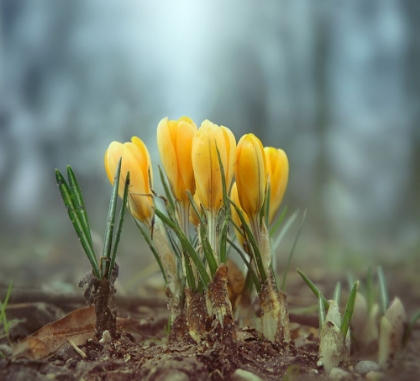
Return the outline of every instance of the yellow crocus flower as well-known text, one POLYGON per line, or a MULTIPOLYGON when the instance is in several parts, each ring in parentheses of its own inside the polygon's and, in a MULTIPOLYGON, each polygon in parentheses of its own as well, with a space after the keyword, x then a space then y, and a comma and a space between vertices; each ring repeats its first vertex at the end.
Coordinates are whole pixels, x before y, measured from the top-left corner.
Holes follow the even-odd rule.
POLYGON ((175 199, 182 203, 188 200, 186 191, 189 190, 193 195, 195 191, 195 182, 191 157, 192 142, 198 128, 191 119, 187 117, 182 117, 176 121, 165 118, 160 121, 157 130, 157 140, 159 153, 175 199))
POLYGON ((211 213, 215 213, 221 208, 223 201, 222 181, 216 147, 218 148, 224 169, 224 173, 227 189, 229 189, 234 172, 235 164, 236 141, 232 132, 226 127, 214 124, 208 120, 204 120, 193 139, 192 150, 192 161, 196 185, 196 191, 199 199, 204 208, 211 213))
MULTIPOLYGON (((243 225, 236 210, 232 204, 231 206, 231 215, 234 222, 236 226, 235 225, 235 230, 236 236, 242 247, 245 242, 245 239, 242 231, 238 231, 236 227, 240 227, 243 225)), ((243 211, 239 200, 237 186, 236 182, 234 182, 231 189, 230 196, 231 200, 234 202, 237 207, 239 207, 242 212, 247 223, 249 224, 249 219, 245 212, 243 211)))
POLYGON ((264 147, 267 167, 268 179, 270 186, 270 199, 269 222, 271 222, 280 206, 281 203, 288 184, 289 168, 289 164, 287 156, 283 150, 270 147, 264 147))
POLYGON ((238 143, 236 154, 236 181, 238 190, 238 194, 241 206, 250 218, 258 214, 264 202, 266 186, 266 160, 263 147, 261 141, 253 134, 245 134, 238 143))
POLYGON ((130 172, 129 200, 128 202, 130 211, 135 218, 150 226, 154 215, 153 206, 153 199, 151 195, 152 167, 149 153, 144 143, 137 137, 133 137, 131 141, 123 144, 115 141, 111 143, 105 153, 104 161, 106 172, 112 185, 115 173, 119 159, 122 157, 121 177, 119 187, 119 196, 123 197, 125 178, 128 171, 130 172))

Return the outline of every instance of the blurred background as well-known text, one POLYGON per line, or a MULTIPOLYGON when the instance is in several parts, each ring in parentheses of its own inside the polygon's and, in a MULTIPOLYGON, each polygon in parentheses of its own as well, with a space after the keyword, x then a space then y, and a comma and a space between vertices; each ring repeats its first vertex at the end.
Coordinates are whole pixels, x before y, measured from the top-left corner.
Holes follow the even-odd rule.
MULTIPOLYGON (((55 184, 54 169, 71 164, 79 178, 93 227, 99 238, 103 234, 111 189, 103 167, 103 155, 111 140, 128 141, 134 134, 143 139, 149 148, 155 167, 159 162, 155 135, 158 122, 166 116, 173 120, 187 114, 199 125, 204 118, 229 127, 239 139, 243 133, 255 132, 264 144, 284 149, 289 156, 290 168, 289 186, 283 203, 291 212, 307 209, 307 219, 295 253, 295 263, 305 268, 310 260, 320 266, 327 265, 342 273, 362 258, 363 264, 396 263, 418 257, 420 238, 420 5, 419 1, 357 0, 339 2, 303 0, 254 2, 244 0, 110 1, 1 0, 0 91, 0 281, 6 283, 11 277, 19 284, 42 284, 47 279, 62 290, 71 289, 89 267, 71 225, 55 184)), ((121 279, 127 286, 139 279, 139 273, 153 257, 128 218, 120 255, 121 279)), ((293 229, 284 243, 280 262, 285 261, 295 234, 293 229)))

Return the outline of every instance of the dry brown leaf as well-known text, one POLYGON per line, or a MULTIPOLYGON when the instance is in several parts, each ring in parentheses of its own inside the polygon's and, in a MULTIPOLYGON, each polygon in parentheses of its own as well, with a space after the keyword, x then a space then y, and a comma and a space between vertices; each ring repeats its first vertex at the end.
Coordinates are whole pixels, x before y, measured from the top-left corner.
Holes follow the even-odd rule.
POLYGON ((46 325, 17 344, 13 350, 13 358, 21 357, 25 357, 33 360, 42 358, 54 352, 58 349, 70 339, 77 345, 81 345, 85 343, 87 339, 95 337, 95 325, 96 319, 94 307, 86 307, 71 312, 62 318, 56 321, 46 325))

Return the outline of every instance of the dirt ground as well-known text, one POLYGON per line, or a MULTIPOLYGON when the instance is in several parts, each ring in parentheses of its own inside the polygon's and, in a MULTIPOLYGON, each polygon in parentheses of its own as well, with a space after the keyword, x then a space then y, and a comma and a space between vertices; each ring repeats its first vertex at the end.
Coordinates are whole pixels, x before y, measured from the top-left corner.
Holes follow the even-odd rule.
MULTIPOLYGON (((176 380, 320 380, 329 379, 322 368, 318 367, 318 323, 316 311, 303 313, 299 309, 316 304, 316 299, 295 271, 291 271, 288 281, 288 295, 293 343, 287 348, 268 342, 262 338, 260 333, 252 329, 237 329, 237 341, 216 340, 197 344, 186 337, 184 341, 174 344, 168 342, 166 300, 162 289, 155 285, 144 284, 139 296, 125 296, 117 294, 117 303, 119 322, 119 335, 118 339, 100 342, 93 336, 79 346, 66 342, 51 354, 41 359, 12 357, 11 352, 15 344, 40 328, 72 311, 85 306, 81 293, 56 293, 48 290, 22 288, 15 284, 7 311, 9 321, 14 319, 18 322, 10 327, 9 341, 5 338, 1 339, 0 350, 4 357, 0 359, 0 380, 13 380, 176 380)), ((419 265, 415 259, 385 269, 391 297, 398 295, 403 302, 409 317, 420 307, 420 282, 418 275, 419 265)), ((381 380, 420 380, 420 330, 418 324, 402 361, 394 368, 386 372, 381 380)), ((336 282, 341 276, 326 276, 321 267, 312 267, 305 272, 327 295, 331 295, 336 282)), ((355 365, 361 360, 366 360, 353 348, 350 362, 341 367, 350 373, 349 380, 364 380, 366 376, 355 372, 355 365)), ((4 300, 6 287, 0 288, 0 299, 4 300)))

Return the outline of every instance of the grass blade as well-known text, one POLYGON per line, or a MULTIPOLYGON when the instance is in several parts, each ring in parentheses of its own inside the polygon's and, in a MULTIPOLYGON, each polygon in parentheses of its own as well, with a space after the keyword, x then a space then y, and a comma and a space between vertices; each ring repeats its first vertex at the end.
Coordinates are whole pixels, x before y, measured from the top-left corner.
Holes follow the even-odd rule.
POLYGON ((295 248, 302 230, 306 217, 306 210, 305 210, 303 215, 301 225, 297 234, 290 253, 288 259, 284 272, 282 286, 282 290, 284 291, 286 290, 286 286, 287 274, 290 267, 290 263, 294 253, 295 248))
POLYGON ((359 281, 358 281, 356 282, 355 282, 352 288, 348 298, 345 310, 340 329, 345 339, 347 333, 350 326, 352 315, 354 310, 354 306, 358 289, 359 285, 359 281))
POLYGON ((95 275, 98 279, 102 279, 100 273, 96 256, 91 245, 90 244, 89 239, 84 231, 82 222, 80 221, 78 213, 76 211, 74 202, 72 198, 70 189, 66 181, 62 175, 59 170, 56 169, 56 181, 58 186, 64 203, 67 209, 69 217, 74 227, 83 248, 88 259, 91 264, 92 270, 95 275))
POLYGON ((368 314, 371 311, 374 303, 374 299, 375 295, 374 296, 373 278, 372 269, 373 268, 369 267, 367 275, 366 286, 367 304, 368 310, 368 314))
POLYGON ((228 224, 226 220, 225 220, 223 224, 222 230, 220 238, 220 263, 226 263, 227 259, 227 242, 228 228, 228 224))
MULTIPOLYGON (((122 157, 119 160, 114 178, 114 183, 109 206, 108 212, 107 223, 105 232, 105 236, 102 256, 109 259, 111 255, 112 244, 115 219, 116 210, 118 195, 119 185, 121 169, 122 157)), ((105 260, 101 262, 102 266, 102 276, 105 276, 107 273, 107 268, 109 267, 109 263, 105 260)))
POLYGON ((269 234, 271 238, 274 234, 275 234, 277 230, 281 225, 286 215, 288 207, 286 205, 283 209, 281 214, 273 226, 269 229, 269 234))
POLYGON ((199 229, 200 227, 200 233, 202 248, 210 270, 211 276, 213 277, 217 271, 218 265, 215 258, 215 254, 212 247, 211 246, 208 237, 206 227, 205 225, 200 224, 199 229))
POLYGON ((275 251, 276 251, 282 240, 290 228, 292 224, 293 224, 299 213, 299 211, 295 211, 287 220, 281 231, 279 235, 274 242, 274 243, 272 246, 273 253, 275 251))
POLYGON ((194 200, 193 196, 189 190, 187 190, 187 197, 189 198, 190 204, 192 207, 194 212, 197 216, 199 220, 200 224, 200 225, 204 225, 205 223, 202 217, 194 200))
POLYGON ((261 284, 265 282, 267 278, 267 274, 266 273, 263 265, 260 251, 254 236, 249 226, 246 221, 242 212, 238 206, 229 198, 229 202, 233 205, 240 219, 246 233, 247 240, 251 245, 254 252, 255 259, 258 269, 261 280, 261 284))
POLYGON ((341 282, 337 282, 334 292, 333 299, 336 303, 339 308, 340 305, 341 287, 341 282))
MULTIPOLYGON (((411 333, 420 317, 420 309, 416 311, 416 312, 410 320, 410 321, 404 333, 402 343, 404 349, 407 345, 411 335, 411 333)), ((1 322, 1 318, 0 320, 1 322)))
POLYGON ((322 296, 322 294, 320 294, 318 298, 318 303, 319 321, 319 330, 321 330, 323 325, 325 321, 326 315, 324 302, 322 296))
POLYGON ((216 148, 221 177, 222 186, 223 202, 224 207, 225 211, 225 216, 229 216, 230 215, 230 211, 228 198, 227 191, 228 191, 225 177, 225 173, 223 163, 221 159, 219 150, 216 143, 216 148))
POLYGON ((161 182, 164 188, 165 194, 166 197, 173 212, 174 212, 176 208, 175 206, 175 202, 171 191, 169 185, 168 187, 167 178, 160 166, 158 166, 161 182))
POLYGON ((127 172, 124 188, 123 200, 120 211, 114 245, 112 252, 111 260, 108 273, 108 280, 110 277, 115 264, 116 256, 121 236, 124 222, 124 218, 127 207, 128 196, 130 183, 130 172, 127 172))
POLYGON ((161 260, 157 251, 152 241, 149 236, 137 220, 133 217, 134 222, 144 238, 146 242, 149 246, 159 266, 160 270, 163 275, 166 285, 167 281, 166 274, 162 265, 161 260))
POLYGON ((240 248, 238 248, 234 242, 228 238, 227 239, 227 240, 231 246, 241 257, 241 258, 247 267, 248 269, 248 273, 251 277, 256 288, 257 292, 259 292, 261 288, 261 285, 259 279, 256 274, 250 262, 249 263, 243 252, 240 248))
POLYGON ((383 270, 381 266, 379 266, 377 270, 380 294, 380 303, 382 315, 384 315, 389 306, 389 297, 385 277, 383 270))
POLYGON ((323 301, 326 312, 327 311, 329 307, 329 303, 319 290, 313 283, 313 282, 309 280, 309 278, 305 275, 298 269, 296 269, 299 274, 300 274, 302 278, 308 286, 313 292, 317 298, 321 297, 323 301))
POLYGON ((7 321, 6 312, 5 313, 10 298, 13 285, 12 279, 9 283, 8 289, 4 300, 2 303, 0 302, 1 309, 0 314, 0 323, 1 325, 3 321, 3 324, 6 336, 8 336, 9 332, 9 325, 7 321))
POLYGON ((264 213, 264 214, 265 215, 260 217, 264 217, 266 226, 268 227, 269 225, 269 216, 270 206, 271 188, 270 183, 268 180, 267 185, 265 197, 264 204, 260 211, 264 213))
POLYGON ((89 240, 90 246, 93 247, 90 228, 88 218, 86 211, 85 205, 80 187, 75 174, 71 166, 67 166, 67 173, 69 185, 70 190, 73 197, 73 200, 75 204, 76 210, 79 216, 79 218, 85 229, 85 233, 89 240))
POLYGON ((195 265, 201 278, 203 282, 206 286, 210 283, 210 278, 199 256, 185 235, 180 227, 157 208, 155 208, 155 212, 157 216, 161 219, 163 223, 173 230, 176 235, 180 241, 185 253, 189 256, 195 265))

